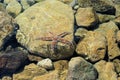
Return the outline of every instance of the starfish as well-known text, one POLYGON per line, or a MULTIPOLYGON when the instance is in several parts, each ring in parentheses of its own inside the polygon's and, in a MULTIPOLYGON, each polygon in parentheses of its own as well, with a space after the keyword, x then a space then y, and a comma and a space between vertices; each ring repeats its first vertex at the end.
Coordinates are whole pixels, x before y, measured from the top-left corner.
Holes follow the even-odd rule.
POLYGON ((40 37, 35 40, 37 40, 50 41, 52 41, 51 48, 55 53, 57 49, 57 45, 59 41, 60 42, 68 45, 71 47, 73 47, 73 43, 67 40, 66 40, 62 38, 69 34, 71 33, 67 32, 64 32, 58 35, 56 35, 51 32, 48 32, 52 35, 49 37, 40 37))

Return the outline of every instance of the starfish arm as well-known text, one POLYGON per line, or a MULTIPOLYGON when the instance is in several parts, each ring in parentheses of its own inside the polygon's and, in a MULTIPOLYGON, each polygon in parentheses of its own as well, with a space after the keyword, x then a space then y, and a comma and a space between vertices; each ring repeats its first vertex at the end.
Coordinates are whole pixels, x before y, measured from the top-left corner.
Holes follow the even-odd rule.
POLYGON ((60 42, 68 45, 72 48, 74 46, 73 43, 67 40, 60 38, 59 41, 60 42))
POLYGON ((36 38, 36 40, 40 40, 47 41, 52 41, 52 37, 38 37, 40 38, 36 38))
POLYGON ((53 49, 57 49, 57 41, 52 41, 51 48, 53 49))
POLYGON ((61 37, 61 38, 71 33, 69 32, 64 32, 58 35, 57 36, 61 37))

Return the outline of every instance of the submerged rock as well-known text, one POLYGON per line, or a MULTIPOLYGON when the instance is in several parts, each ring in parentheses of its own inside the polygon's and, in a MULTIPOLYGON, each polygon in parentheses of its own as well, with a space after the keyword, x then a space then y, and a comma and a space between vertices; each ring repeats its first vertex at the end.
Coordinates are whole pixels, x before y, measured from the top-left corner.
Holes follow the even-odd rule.
POLYGON ((14 72, 19 68, 24 65, 25 65, 25 60, 27 59, 27 55, 21 51, 6 51, 8 52, 0 53, 0 75, 6 74, 10 74, 14 72))
POLYGON ((117 80, 117 74, 116 74, 114 66, 112 62, 107 62, 102 60, 100 61, 94 65, 98 72, 99 73, 98 78, 97 80, 107 80, 105 79, 110 80, 117 80))
POLYGON ((98 32, 90 31, 88 31, 85 37, 80 41, 79 42, 76 49, 77 54, 82 56, 87 59, 93 62, 95 62, 104 58, 106 53, 107 40, 106 40, 105 36, 98 32))
POLYGON ((73 38, 73 31, 74 33, 73 27, 74 19, 73 12, 71 7, 59 1, 53 0, 50 1, 48 0, 41 2, 34 5, 26 10, 18 16, 16 18, 17 23, 20 25, 20 31, 19 29, 16 37, 19 43, 20 43, 28 49, 31 53, 36 54, 40 56, 45 57, 52 59, 63 59, 69 57, 73 54, 75 47, 74 49, 73 38))
POLYGON ((69 66, 67 78, 66 80, 96 80, 97 78, 97 72, 95 68, 94 68, 92 64, 84 60, 83 58, 79 57, 74 57, 76 58, 72 58, 69 63, 69 66))
POLYGON ((86 27, 93 26, 98 22, 98 19, 96 14, 93 8, 92 7, 88 7, 86 8, 79 8, 77 11, 76 16, 75 14, 77 24, 78 26, 82 26, 86 27))
POLYGON ((108 51, 107 54, 108 52, 108 57, 109 59, 113 59, 118 56, 120 56, 120 50, 117 43, 116 44, 117 38, 116 40, 116 35, 119 29, 118 28, 118 27, 114 22, 110 21, 99 25, 99 28, 95 30, 98 32, 99 32, 105 36, 107 40, 108 51))

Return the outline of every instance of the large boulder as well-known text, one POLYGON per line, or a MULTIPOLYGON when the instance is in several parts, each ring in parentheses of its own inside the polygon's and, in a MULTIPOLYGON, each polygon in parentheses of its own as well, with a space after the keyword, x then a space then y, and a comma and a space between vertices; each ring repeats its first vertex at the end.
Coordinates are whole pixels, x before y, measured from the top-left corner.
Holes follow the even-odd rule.
POLYGON ((99 32, 105 36, 107 40, 108 52, 107 51, 109 59, 113 59, 118 56, 120 56, 120 50, 117 43, 116 44, 117 38, 116 40, 116 35, 119 30, 118 27, 114 22, 110 21, 99 25, 99 28, 95 30, 98 32, 99 32))
POLYGON ((66 80, 96 80, 97 78, 97 72, 95 68, 94 68, 92 64, 84 60, 83 58, 79 57, 74 57, 76 58, 72 58, 69 63, 68 75, 67 76, 66 80))
POLYGON ((104 58, 105 57, 107 42, 105 36, 98 32, 90 31, 88 32, 87 33, 84 38, 80 41, 79 42, 76 49, 77 54, 82 56, 87 59, 88 59, 93 62, 95 62, 104 58))
POLYGON ((31 53, 36 54, 43 57, 48 57, 52 59, 63 59, 69 57, 73 54, 74 50, 73 37, 73 31, 74 33, 73 27, 74 19, 73 12, 71 7, 59 1, 53 0, 48 0, 41 2, 37 3, 31 7, 26 10, 18 16, 16 18, 17 23, 20 25, 20 31, 19 29, 16 37, 19 43, 20 43, 30 51, 31 53))

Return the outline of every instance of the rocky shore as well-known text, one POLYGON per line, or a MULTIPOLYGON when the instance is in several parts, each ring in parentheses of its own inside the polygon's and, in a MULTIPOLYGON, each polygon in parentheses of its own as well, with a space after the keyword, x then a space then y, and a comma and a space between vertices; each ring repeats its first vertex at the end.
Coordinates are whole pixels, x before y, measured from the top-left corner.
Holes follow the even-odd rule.
POLYGON ((0 0, 0 80, 120 80, 120 0, 0 0))

